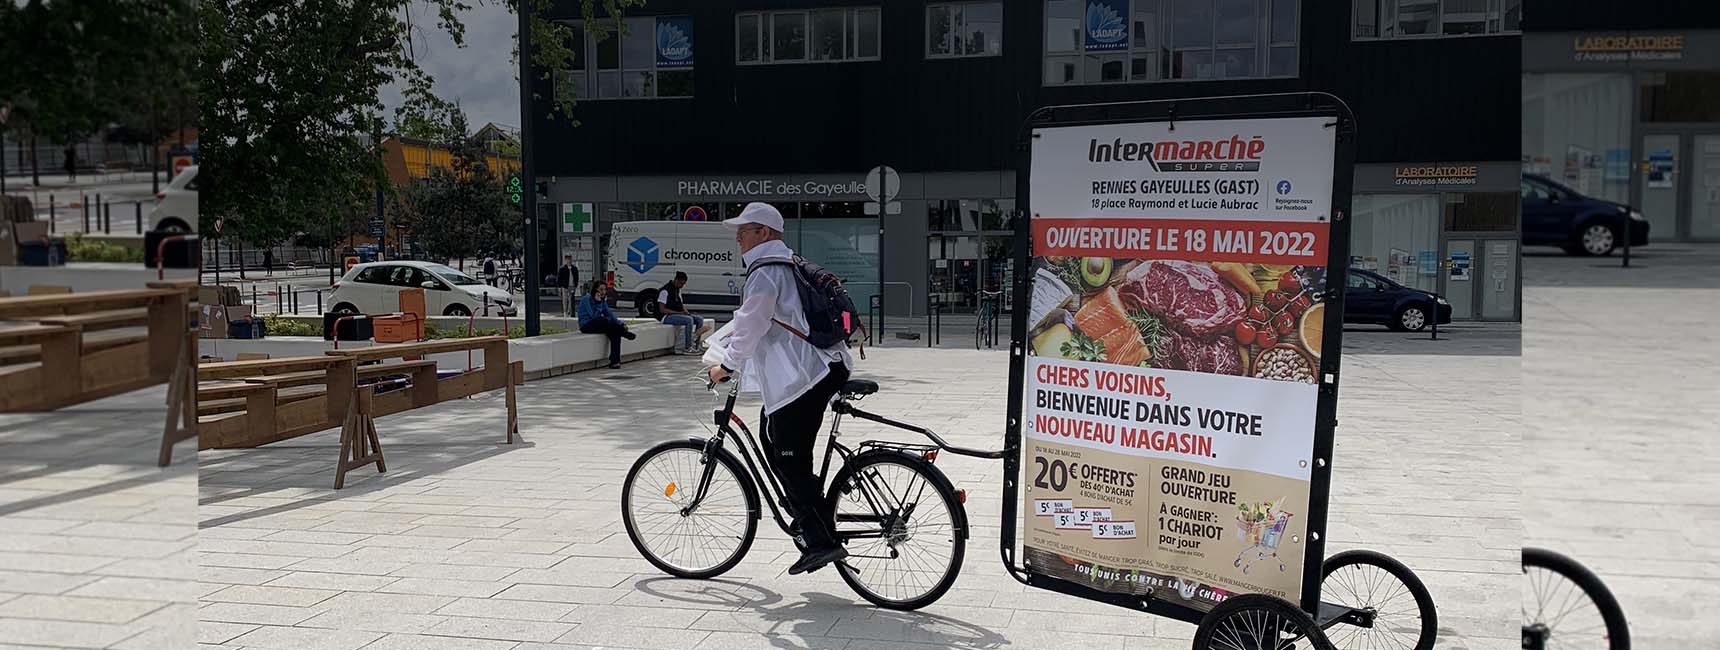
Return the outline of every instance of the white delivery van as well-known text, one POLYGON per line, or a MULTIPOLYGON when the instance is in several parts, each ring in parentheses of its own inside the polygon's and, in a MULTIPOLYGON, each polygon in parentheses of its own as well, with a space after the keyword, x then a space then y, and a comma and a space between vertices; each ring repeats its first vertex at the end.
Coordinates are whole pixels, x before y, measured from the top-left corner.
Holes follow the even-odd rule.
POLYGON ((658 292, 680 272, 688 274, 688 283, 682 290, 683 301, 690 310, 733 309, 739 306, 745 271, 733 230, 717 222, 638 221, 613 223, 607 255, 607 267, 619 306, 631 305, 641 317, 655 317, 658 292))

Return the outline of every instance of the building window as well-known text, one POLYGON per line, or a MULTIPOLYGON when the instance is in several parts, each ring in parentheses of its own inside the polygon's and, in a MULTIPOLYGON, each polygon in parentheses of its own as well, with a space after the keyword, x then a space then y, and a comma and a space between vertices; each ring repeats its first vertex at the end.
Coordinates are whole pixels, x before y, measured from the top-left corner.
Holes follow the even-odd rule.
POLYGON ((753 12, 736 14, 736 62, 740 64, 757 64, 878 60, 880 48, 879 8, 832 8, 801 11, 753 12))
POLYGON ((1523 0, 1354 0, 1352 38, 1359 40, 1442 37, 1519 33, 1523 0))
POLYGON ((926 58, 947 58, 1001 55, 1003 8, 1000 2, 965 2, 967 3, 935 4, 927 6, 927 39, 926 58))
POLYGON ((624 17, 622 33, 611 29, 610 36, 597 43, 588 37, 582 20, 566 22, 572 33, 569 44, 574 53, 573 67, 559 75, 558 83, 571 84, 578 100, 617 99, 683 98, 693 96, 693 32, 691 16, 624 17))
POLYGON ((1298 73, 1299 0, 1047 0, 1044 85, 1127 83, 1156 81, 1283 77, 1295 77, 1298 73))

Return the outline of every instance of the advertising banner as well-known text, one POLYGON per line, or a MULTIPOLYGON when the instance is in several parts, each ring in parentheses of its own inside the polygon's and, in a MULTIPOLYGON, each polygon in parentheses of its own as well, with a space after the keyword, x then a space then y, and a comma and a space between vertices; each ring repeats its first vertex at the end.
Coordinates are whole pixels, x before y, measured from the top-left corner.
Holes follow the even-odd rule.
POLYGON ((1093 51, 1127 50, 1129 46, 1128 12, 1129 0, 1087 0, 1084 24, 1084 32, 1085 50, 1093 51))
POLYGON ((660 68, 684 68, 693 66, 693 21, 691 16, 661 16, 656 19, 656 65, 660 68))
POLYGON ((1090 125, 1034 129, 1030 181, 1034 252, 1022 401, 1023 546, 1028 570, 1105 592, 1174 594, 1173 602, 1201 612, 1238 593, 1262 593, 1297 602, 1303 590, 1306 546, 1317 423, 1336 137, 1330 117, 1287 117, 1258 119, 1090 125))

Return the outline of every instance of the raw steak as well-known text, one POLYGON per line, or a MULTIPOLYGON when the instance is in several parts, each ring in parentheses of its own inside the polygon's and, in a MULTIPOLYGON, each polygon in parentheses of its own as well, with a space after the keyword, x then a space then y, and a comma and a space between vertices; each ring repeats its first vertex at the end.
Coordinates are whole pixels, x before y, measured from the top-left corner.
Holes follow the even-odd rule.
POLYGON ((1244 374, 1236 341, 1230 335, 1220 335, 1213 339, 1206 340, 1193 338, 1173 330, 1170 334, 1171 339, 1166 347, 1167 359, 1164 368, 1216 374, 1240 376, 1244 374))
POLYGON ((1233 331, 1237 323, 1245 314, 1247 306, 1242 296, 1207 265, 1180 261, 1149 261, 1136 266, 1125 277, 1123 290, 1148 311, 1163 318, 1176 329, 1199 338, 1210 338, 1217 334, 1233 331))

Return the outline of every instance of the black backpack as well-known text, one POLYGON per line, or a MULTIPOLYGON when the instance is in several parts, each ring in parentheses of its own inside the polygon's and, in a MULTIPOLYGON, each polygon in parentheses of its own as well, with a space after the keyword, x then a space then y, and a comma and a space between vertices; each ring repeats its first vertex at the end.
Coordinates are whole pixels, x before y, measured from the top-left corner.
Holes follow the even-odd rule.
MULTIPOLYGON (((865 329, 859 311, 838 276, 818 265, 795 255, 791 261, 779 258, 759 260, 747 270, 748 274, 761 267, 771 265, 792 266, 809 331, 804 333, 779 320, 773 319, 776 323, 812 345, 821 349, 852 345, 851 341, 856 334, 864 334, 865 329)), ((861 357, 864 358, 864 337, 862 336, 861 357)))

